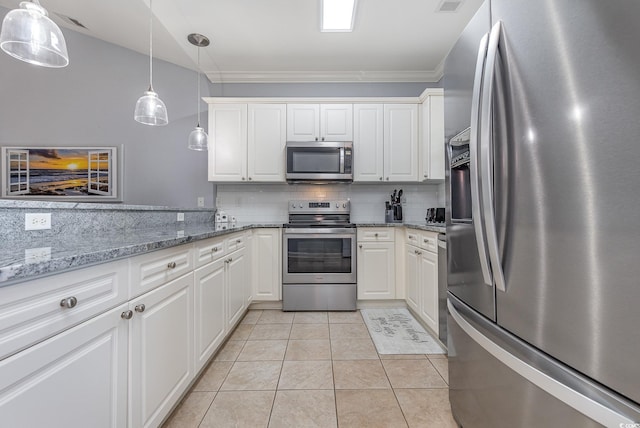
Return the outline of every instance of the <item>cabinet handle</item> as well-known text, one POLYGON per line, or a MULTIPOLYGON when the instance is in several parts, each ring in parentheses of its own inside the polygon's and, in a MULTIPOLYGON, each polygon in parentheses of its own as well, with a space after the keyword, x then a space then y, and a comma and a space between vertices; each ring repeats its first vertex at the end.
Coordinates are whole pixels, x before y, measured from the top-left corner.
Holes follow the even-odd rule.
POLYGON ((389 177, 386 177, 386 180, 389 181, 389 177))
POLYGON ((427 178, 428 178, 428 174, 424 174, 424 177, 427 178))
POLYGON ((121 313, 121 318, 127 320, 131 319, 133 316, 133 311, 129 310, 128 310, 121 313))
POLYGON ((171 269, 175 269, 177 265, 176 262, 170 262, 169 264, 168 262, 167 268, 171 269))
POLYGON ((362 249, 363 247, 362 243, 361 245, 360 243, 359 248, 362 249))
POLYGON ((315 141, 318 141, 318 137, 315 137, 315 141))
POLYGON ((242 241, 243 240, 240 239, 236 240, 236 244, 237 242, 238 244, 242 242, 242 241))
POLYGON ((383 179, 383 177, 380 177, 379 180, 382 181, 383 179))
POLYGON ((252 181, 252 177, 249 177, 248 180, 251 181, 252 181))
POLYGON ((74 308, 77 304, 77 298, 76 298, 72 296, 73 297, 71 297, 61 300, 60 305, 61 307, 66 308, 74 308))
POLYGON ((325 141, 325 137, 322 137, 322 141, 325 141))
POLYGON ((377 238, 379 235, 380 234, 376 233, 373 235, 377 238))
POLYGON ((213 252, 217 252, 218 251, 218 247, 213 247, 211 251, 213 252))
POLYGON ((146 307, 144 304, 140 304, 134 307, 135 311, 141 313, 145 311, 146 307))
POLYGON ((241 180, 244 181, 245 181, 245 177, 242 177, 241 180))

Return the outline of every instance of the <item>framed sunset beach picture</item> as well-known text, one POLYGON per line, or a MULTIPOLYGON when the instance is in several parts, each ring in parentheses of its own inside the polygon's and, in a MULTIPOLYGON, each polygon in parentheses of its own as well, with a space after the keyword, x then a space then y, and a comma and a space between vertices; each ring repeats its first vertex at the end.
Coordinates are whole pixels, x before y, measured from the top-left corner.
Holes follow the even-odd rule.
POLYGON ((2 198, 13 198, 68 200, 102 200, 119 201, 118 152, 117 147, 2 147, 2 198))

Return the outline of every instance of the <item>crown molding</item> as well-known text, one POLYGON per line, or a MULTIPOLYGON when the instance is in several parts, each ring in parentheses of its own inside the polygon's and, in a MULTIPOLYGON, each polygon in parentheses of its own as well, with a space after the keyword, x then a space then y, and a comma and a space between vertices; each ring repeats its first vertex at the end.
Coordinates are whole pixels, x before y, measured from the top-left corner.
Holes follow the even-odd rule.
POLYGON ((443 68, 441 63, 436 70, 432 71, 311 71, 243 71, 205 72, 207 78, 213 83, 288 83, 303 82, 312 83, 345 82, 374 82, 378 83, 409 82, 437 82, 442 78, 443 68))

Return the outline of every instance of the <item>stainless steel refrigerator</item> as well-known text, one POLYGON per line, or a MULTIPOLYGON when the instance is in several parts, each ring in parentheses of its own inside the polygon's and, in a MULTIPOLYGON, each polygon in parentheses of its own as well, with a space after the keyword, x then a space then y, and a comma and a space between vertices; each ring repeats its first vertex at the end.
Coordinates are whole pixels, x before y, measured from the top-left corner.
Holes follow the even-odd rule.
POLYGON ((451 406, 456 421, 464 427, 549 427, 590 426, 637 427, 640 420, 640 0, 489 0, 482 5, 446 59, 444 78, 447 155, 448 335, 451 406))

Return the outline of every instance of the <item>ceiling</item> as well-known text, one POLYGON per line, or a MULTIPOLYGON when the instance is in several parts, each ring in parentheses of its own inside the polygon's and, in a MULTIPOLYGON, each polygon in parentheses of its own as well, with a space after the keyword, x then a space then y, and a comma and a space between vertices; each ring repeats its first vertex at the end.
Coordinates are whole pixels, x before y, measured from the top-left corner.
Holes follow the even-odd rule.
MULTIPOLYGON (((154 57, 195 70, 197 49, 186 40, 189 33, 200 33, 210 38, 211 45, 201 50, 200 69, 213 82, 436 82, 441 78, 444 59, 463 28, 484 0, 463 0, 455 12, 438 12, 442 0, 359 0, 357 4, 354 31, 346 33, 323 33, 319 31, 320 0, 153 0, 154 25, 153 49, 154 57)), ((69 29, 148 55, 149 43, 149 0, 39 0, 65 32, 69 29), (64 17, 71 17, 84 25, 86 29, 77 26, 64 17)), ((10 9, 18 7, 19 0, 0 0, 0 5, 10 9)), ((443 0, 448 3, 461 0, 443 0)))

